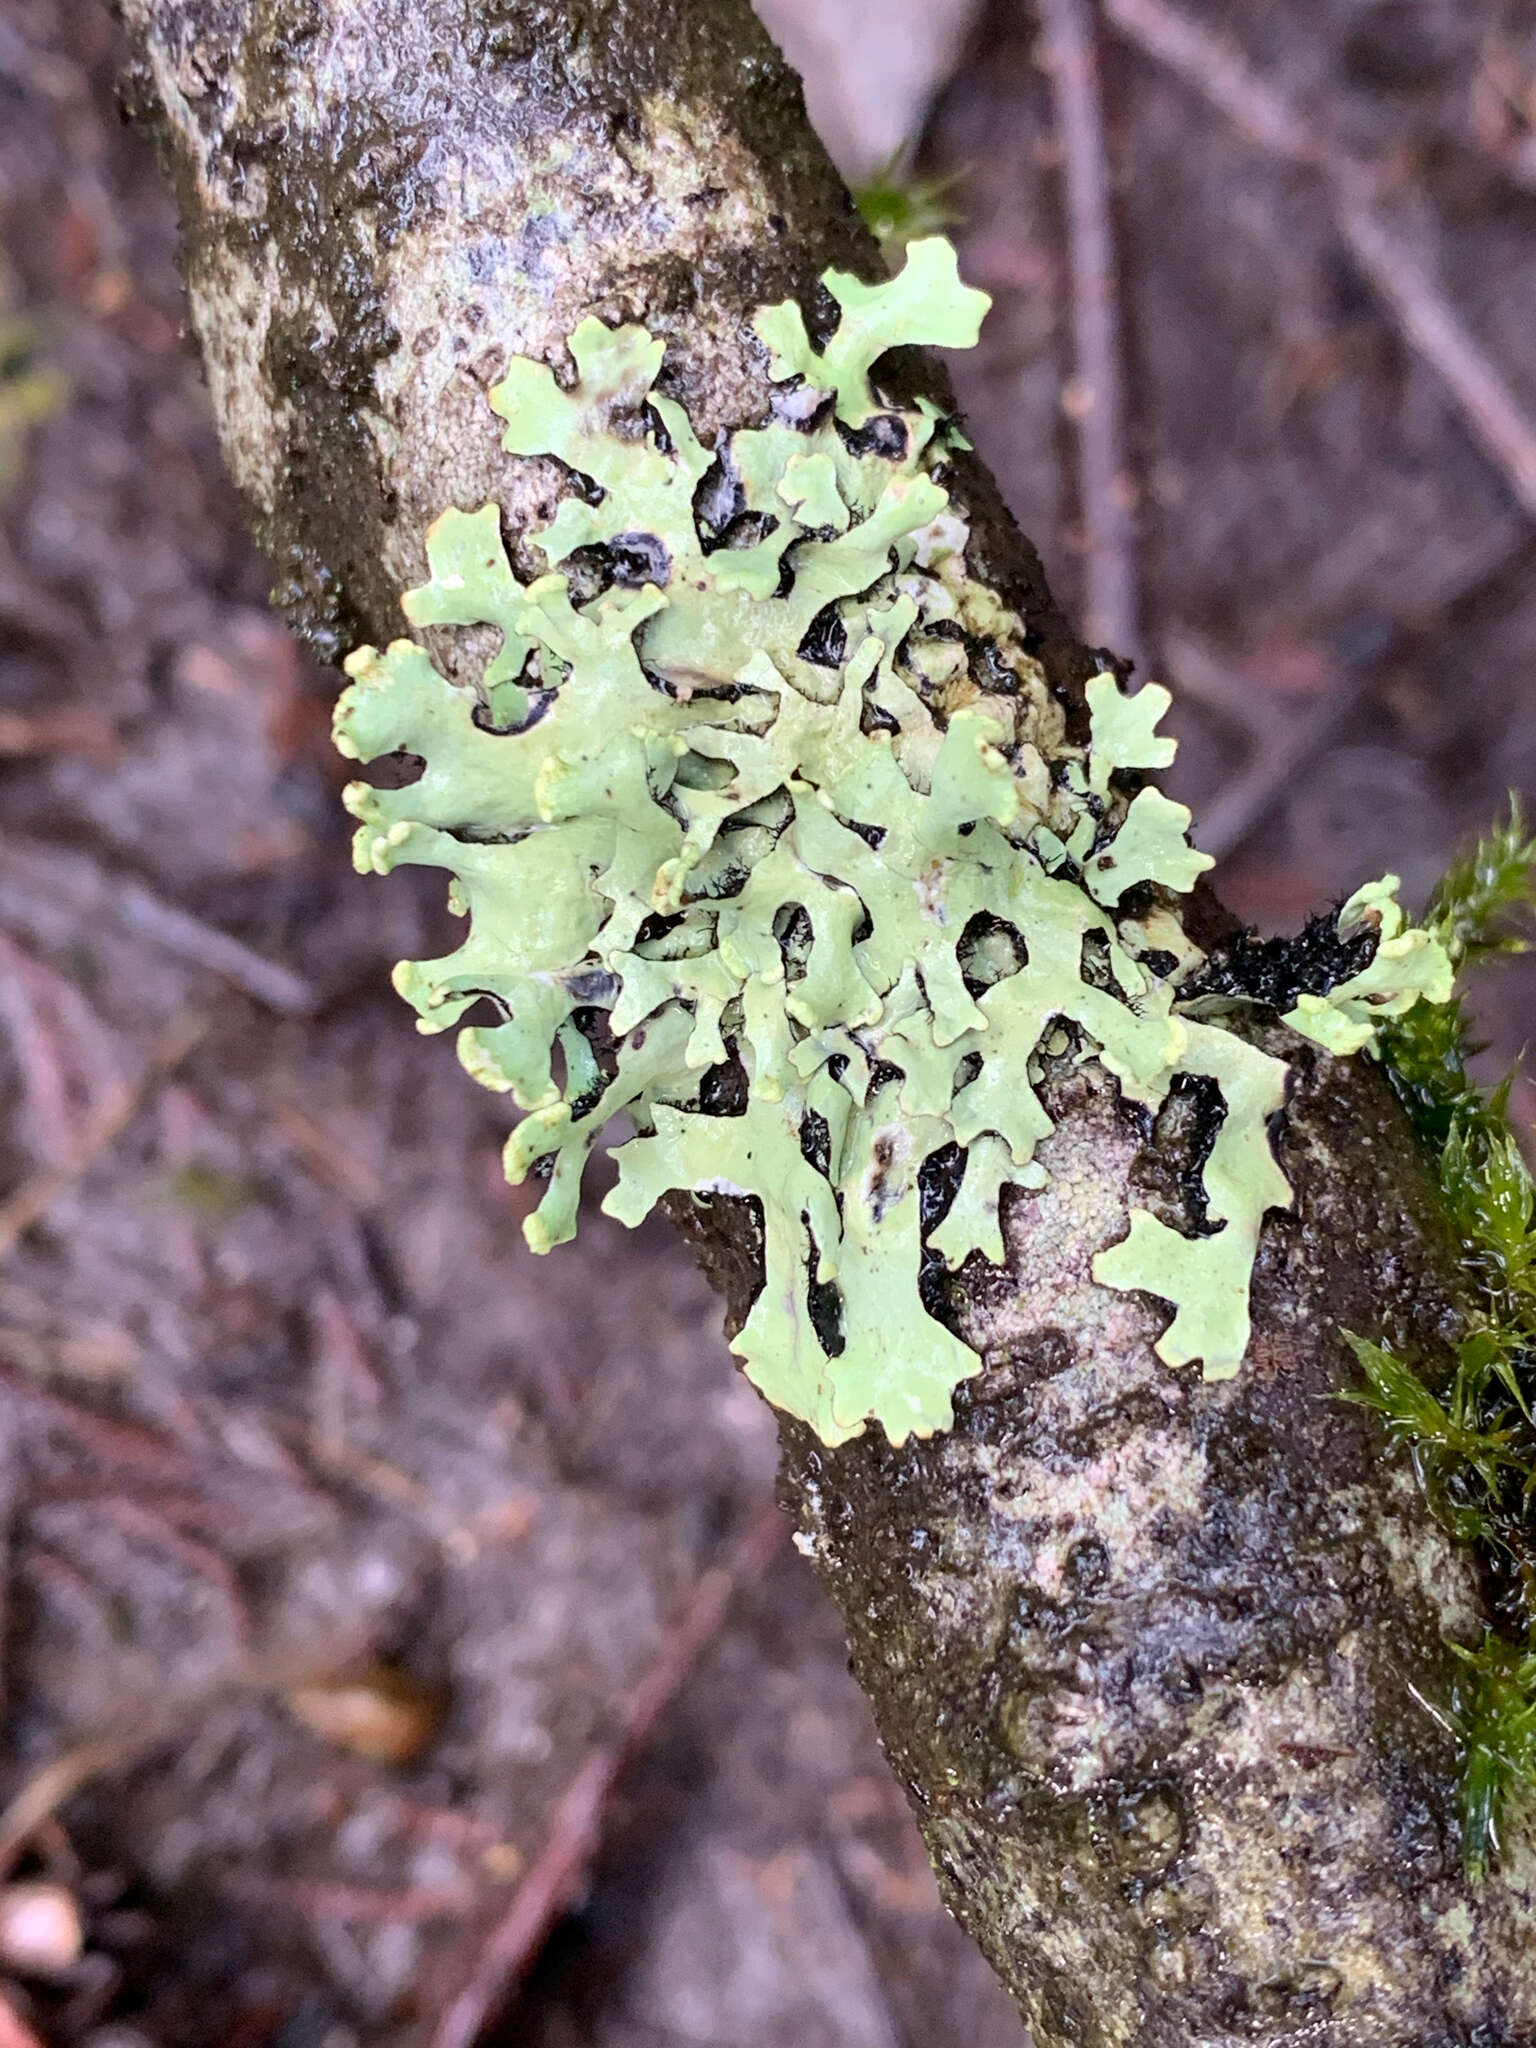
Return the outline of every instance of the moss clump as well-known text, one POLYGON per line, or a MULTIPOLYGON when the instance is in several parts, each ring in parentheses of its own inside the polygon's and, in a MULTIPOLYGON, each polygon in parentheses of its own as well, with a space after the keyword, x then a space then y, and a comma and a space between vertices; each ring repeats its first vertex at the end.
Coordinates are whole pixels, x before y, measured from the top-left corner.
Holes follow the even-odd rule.
MULTIPOLYGON (((1536 1792, 1536 1536, 1530 1513, 1536 1490, 1536 1189, 1508 1120, 1508 1081, 1484 1088, 1467 1071, 1475 1050, 1461 992, 1447 1003, 1418 1002, 1380 1028, 1379 1049, 1385 1070, 1435 1168, 1474 1290, 1474 1306, 1460 1338, 1449 1383, 1437 1389, 1386 1346, 1350 1337, 1367 1380, 1357 1399, 1383 1416, 1390 1440, 1407 1448, 1434 1511, 1459 1538, 1480 1546, 1490 1558, 1508 1639, 1492 1634, 1476 1651, 1458 1651, 1464 1665, 1446 1714, 1463 1746, 1462 1810, 1468 1867, 1481 1872, 1498 1846, 1500 1824, 1515 1802, 1536 1792)), ((1461 976, 1488 960, 1526 949, 1536 880, 1536 837, 1528 836, 1517 801, 1507 817, 1452 866, 1432 900, 1425 922, 1461 976)))

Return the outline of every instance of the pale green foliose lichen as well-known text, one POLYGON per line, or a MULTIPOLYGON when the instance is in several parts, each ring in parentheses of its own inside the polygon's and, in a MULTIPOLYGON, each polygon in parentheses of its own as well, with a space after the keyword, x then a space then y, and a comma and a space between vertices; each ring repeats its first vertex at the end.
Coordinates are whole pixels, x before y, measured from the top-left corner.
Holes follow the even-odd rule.
MULTIPOLYGON (((1141 1210, 1093 1270, 1107 1287, 1143 1290, 1173 1305, 1160 1355, 1219 1379, 1236 1371, 1248 1341, 1250 1271, 1263 1214, 1291 1201, 1265 1127, 1284 1097, 1285 1064, 1226 1029, 1179 1012, 1176 981, 1190 958, 1166 901, 1210 863, 1187 845, 1188 812, 1139 781, 1174 753, 1155 729, 1170 700, 1155 684, 1129 697, 1107 673, 1089 683, 1090 745, 1071 747, 1018 620, 966 571, 967 533, 943 482, 959 431, 932 404, 892 405, 870 376, 897 343, 973 344, 987 299, 962 286, 947 242, 914 242, 901 276, 877 286, 829 272, 842 324, 818 350, 793 303, 757 316, 780 396, 769 423, 701 445, 684 410, 656 388, 664 347, 643 329, 583 321, 571 338, 572 376, 520 358, 490 395, 511 453, 554 456, 582 481, 536 541, 554 570, 525 585, 510 567, 496 506, 444 513, 426 536, 430 580, 403 600, 414 626, 499 628, 502 646, 476 686, 452 686, 412 640, 354 654, 336 723, 341 751, 364 762, 401 751, 424 764, 406 788, 349 787, 363 871, 416 863, 444 868, 469 935, 448 958, 401 964, 395 982, 433 1032, 488 1004, 502 1020, 460 1032, 464 1065, 526 1112, 506 1147, 509 1178, 548 1178, 524 1232, 536 1252, 573 1236, 585 1160, 617 1113, 634 1120, 605 1209, 633 1225, 668 1191, 753 1199, 760 1206, 764 1284, 734 1344, 761 1392, 836 1444, 877 1419, 894 1442, 950 1425, 952 1392, 980 1360, 923 1305, 923 1260, 1002 1259, 1002 1190, 1043 1185, 1041 1056, 1096 1059, 1136 1103, 1157 1107, 1179 1073, 1210 1077, 1226 1111, 1204 1167, 1207 1234, 1187 1238, 1141 1210), (924 1166, 959 1186, 946 1211, 925 1219, 924 1166)), ((1350 1024, 1394 999, 1371 970, 1328 1000, 1350 1024)))
POLYGON ((1366 925, 1375 925, 1378 940, 1370 963, 1360 972, 1324 994, 1302 993, 1283 1021, 1338 1056, 1374 1048, 1380 1023, 1403 1015, 1421 1000, 1438 1005, 1449 1001, 1454 991, 1455 967, 1443 942, 1427 930, 1410 924, 1396 897, 1400 878, 1390 874, 1359 889, 1340 909, 1336 925, 1341 937, 1349 938, 1366 925))

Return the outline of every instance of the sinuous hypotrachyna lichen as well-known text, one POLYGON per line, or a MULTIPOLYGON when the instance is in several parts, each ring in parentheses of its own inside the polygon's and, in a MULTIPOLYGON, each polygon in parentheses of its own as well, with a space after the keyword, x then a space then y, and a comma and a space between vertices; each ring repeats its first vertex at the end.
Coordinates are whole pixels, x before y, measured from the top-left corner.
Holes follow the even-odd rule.
MULTIPOLYGON (((633 1119, 606 1209, 633 1225, 669 1190, 760 1204, 764 1284, 734 1344, 762 1393, 836 1444, 877 1419, 894 1442, 949 1426, 952 1392, 980 1360, 925 1308, 918 1283, 926 1245, 949 1266, 1002 1257, 1001 1191, 1043 1184, 1041 1058, 1094 1059, 1139 1103, 1158 1106, 1179 1073, 1214 1082, 1225 1113, 1203 1166, 1206 1234, 1187 1237, 1141 1210, 1093 1268, 1103 1285, 1161 1296, 1175 1311, 1157 1349, 1218 1379, 1237 1370, 1249 1337, 1249 1277, 1263 1214, 1291 1201, 1266 1128, 1284 1098, 1285 1064, 1178 1000, 1191 956, 1171 904, 1210 862, 1187 844, 1188 813, 1142 781, 1174 753, 1156 729, 1169 699, 1155 684, 1128 696, 1108 673, 1088 684, 1089 745, 1072 746, 1018 618, 968 572, 968 533, 945 488, 959 429, 933 404, 892 404, 871 374, 893 345, 974 343, 987 299, 962 286, 947 242, 915 242, 900 277, 874 286, 829 272, 842 323, 819 351, 793 302, 758 314, 778 396, 769 423, 700 442, 683 408, 656 388, 665 350, 642 328, 584 320, 570 338, 571 374, 519 358, 490 396, 512 454, 555 456, 580 482, 536 542, 552 571, 526 584, 512 572, 496 506, 444 513, 425 538, 431 579, 403 600, 413 626, 499 628, 502 646, 475 686, 452 686, 412 640, 351 657, 337 744, 363 762, 401 750, 425 764, 406 788, 349 787, 360 867, 442 866, 470 932, 453 955, 399 968, 396 984, 433 1032, 488 1004, 501 1020, 461 1031, 463 1063, 526 1112, 507 1145, 508 1176, 548 1179, 525 1233, 538 1252, 571 1238, 589 1150, 619 1111, 633 1119), (925 1219, 922 1172, 942 1157, 953 1200, 925 1219)), ((1355 1049, 1390 990, 1376 972, 1290 1020, 1338 1049, 1355 1049)))

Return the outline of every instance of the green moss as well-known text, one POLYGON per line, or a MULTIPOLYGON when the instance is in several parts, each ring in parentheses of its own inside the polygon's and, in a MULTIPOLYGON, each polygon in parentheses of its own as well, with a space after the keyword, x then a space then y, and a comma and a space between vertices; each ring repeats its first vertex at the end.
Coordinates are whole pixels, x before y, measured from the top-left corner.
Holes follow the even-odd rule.
POLYGON ((1458 1650, 1465 1672, 1453 1691, 1450 1720, 1462 1749, 1461 1805, 1465 1853, 1469 1869, 1478 1876, 1485 1871, 1512 1819, 1524 1823, 1536 1794, 1536 1650, 1523 1652, 1491 1635, 1477 1651, 1458 1650))
POLYGON ((893 269, 898 267, 910 243, 939 233, 958 224, 962 216, 951 199, 963 173, 953 172, 929 179, 916 176, 910 168, 911 145, 903 142, 888 160, 852 189, 860 213, 893 269))
MULTIPOLYGON (((1383 1416, 1390 1440, 1408 1450, 1433 1508, 1451 1530, 1489 1556, 1511 1642, 1492 1635, 1476 1653, 1460 1652, 1466 1666, 1447 1712, 1463 1746, 1462 1808, 1468 1866, 1481 1871, 1497 1846, 1501 1816, 1513 1801, 1536 1792, 1536 1539, 1529 1512, 1536 1492, 1536 1190, 1507 1118, 1508 1083, 1485 1089, 1467 1071, 1474 1048, 1460 993, 1447 1003, 1418 1000, 1382 1026, 1378 1042, 1384 1068, 1433 1163, 1463 1254, 1474 1302, 1456 1347, 1453 1371, 1446 1386, 1432 1389, 1414 1366, 1384 1346, 1350 1337, 1367 1381, 1357 1399, 1383 1416)), ((1536 838, 1527 836, 1517 801, 1506 818, 1452 866, 1430 905, 1424 927, 1459 973, 1526 946, 1536 873, 1536 838)))
MULTIPOLYGON (((748 1199, 760 1209, 764 1283, 734 1344, 764 1395, 836 1444, 877 1420, 894 1442, 950 1426, 952 1390, 980 1361, 923 1303, 924 1242, 948 1265, 1001 1257, 1004 1189, 1043 1184, 1037 1149, 1052 1127, 1037 1088, 1046 1052, 1097 1059, 1132 1101, 1156 1108, 1180 1072, 1213 1080, 1225 1111, 1205 1164, 1203 1234, 1187 1237, 1139 1210, 1094 1267, 1103 1285, 1153 1294, 1174 1310, 1158 1353, 1217 1379, 1237 1371, 1249 1338, 1249 1280, 1263 1214, 1290 1201, 1266 1128, 1284 1100, 1285 1064, 1177 999, 1184 944, 1170 905, 1210 862, 1187 845, 1188 812, 1141 781, 1174 753, 1157 731, 1168 693, 1091 680, 1087 747, 1068 747, 1019 620, 967 571, 968 532, 943 482, 959 430, 931 404, 894 405, 874 374, 894 346, 974 343, 987 300, 961 284, 948 243, 915 241, 900 276, 874 285, 834 270, 824 280, 842 319, 818 345, 792 300, 757 313, 778 393, 771 421, 701 444, 684 409, 656 388, 664 347, 641 327, 577 326, 567 374, 518 358, 490 397, 513 455, 556 457, 579 483, 535 541, 552 570, 524 585, 509 567, 496 506, 444 513, 426 536, 430 580, 403 601, 417 626, 496 628, 501 646, 475 689, 451 687, 415 642, 354 654, 336 725, 341 750, 363 761, 402 751, 423 764, 406 788, 350 787, 359 867, 441 866, 470 931, 447 959, 402 964, 395 980, 432 1032, 489 1003, 498 1019, 462 1031, 464 1064, 528 1112, 507 1145, 508 1175, 548 1182, 525 1235, 542 1252, 574 1234, 584 1163, 615 1114, 633 1118, 608 1211, 633 1224, 670 1191, 748 1199), (960 1147, 949 1212, 925 1209, 924 1167, 960 1147)), ((1379 927, 1381 964, 1338 995, 1349 1031, 1368 1037, 1433 950, 1380 884, 1356 913, 1379 927)))

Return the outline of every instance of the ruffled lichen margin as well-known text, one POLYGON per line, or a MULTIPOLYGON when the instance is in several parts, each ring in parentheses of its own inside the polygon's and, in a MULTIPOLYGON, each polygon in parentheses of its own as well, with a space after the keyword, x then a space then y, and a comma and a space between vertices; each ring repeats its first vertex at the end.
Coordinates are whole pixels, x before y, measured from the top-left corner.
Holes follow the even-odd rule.
MULTIPOLYGON (((1093 1267, 1098 1281, 1170 1304, 1158 1355, 1218 1380, 1237 1371, 1249 1339, 1249 1280, 1264 1213, 1292 1200, 1268 1131, 1285 1100, 1287 1065, 1241 1035, 1241 1004, 1178 997, 1198 960, 1177 905, 1209 861, 1188 845, 1189 812, 1144 783, 1174 752, 1156 730, 1170 699, 1156 684, 1128 696, 1108 672, 1089 682, 1087 744, 1074 742, 1017 617, 967 571, 967 530, 944 486, 959 427, 929 402, 893 404, 871 374, 894 346, 974 344, 987 298, 961 284, 950 245, 916 241, 900 276, 875 286, 828 272, 841 323, 819 349, 792 301, 757 314, 777 393, 769 421, 700 443, 684 410, 656 388, 664 347, 642 328, 584 320, 571 336, 569 369, 518 358, 490 394, 511 454, 555 457, 575 486, 536 543, 552 570, 526 583, 513 572, 497 506, 445 511, 425 536, 430 579, 402 601, 414 627, 497 629, 501 645, 475 686, 453 686, 414 640, 354 653, 335 728, 342 752, 364 762, 403 752, 423 765, 404 788, 348 787, 360 869, 441 866, 470 934, 446 959, 401 964, 395 982, 431 1032, 488 1003, 498 1019, 460 1031, 463 1064, 526 1112, 507 1144, 508 1177, 548 1183, 524 1231, 537 1252, 571 1238, 589 1152, 620 1111, 634 1121, 605 1208, 632 1225, 672 1190, 759 1206, 764 1279, 734 1346, 764 1395, 835 1445, 877 1420, 894 1443, 950 1426, 952 1391, 981 1361, 929 1308, 923 1265, 1001 1259, 1003 1190, 1043 1185, 1041 1058, 1097 1060, 1131 1101, 1156 1109, 1180 1075, 1201 1076, 1219 1092, 1221 1119, 1201 1169, 1204 1218, 1191 1235, 1141 1209, 1093 1267)), ((1379 1018, 1451 992, 1444 950, 1405 923, 1387 882, 1351 899, 1340 928, 1375 927, 1372 961, 1345 986, 1304 998, 1286 1021, 1343 1055, 1368 1045, 1379 1018)))

